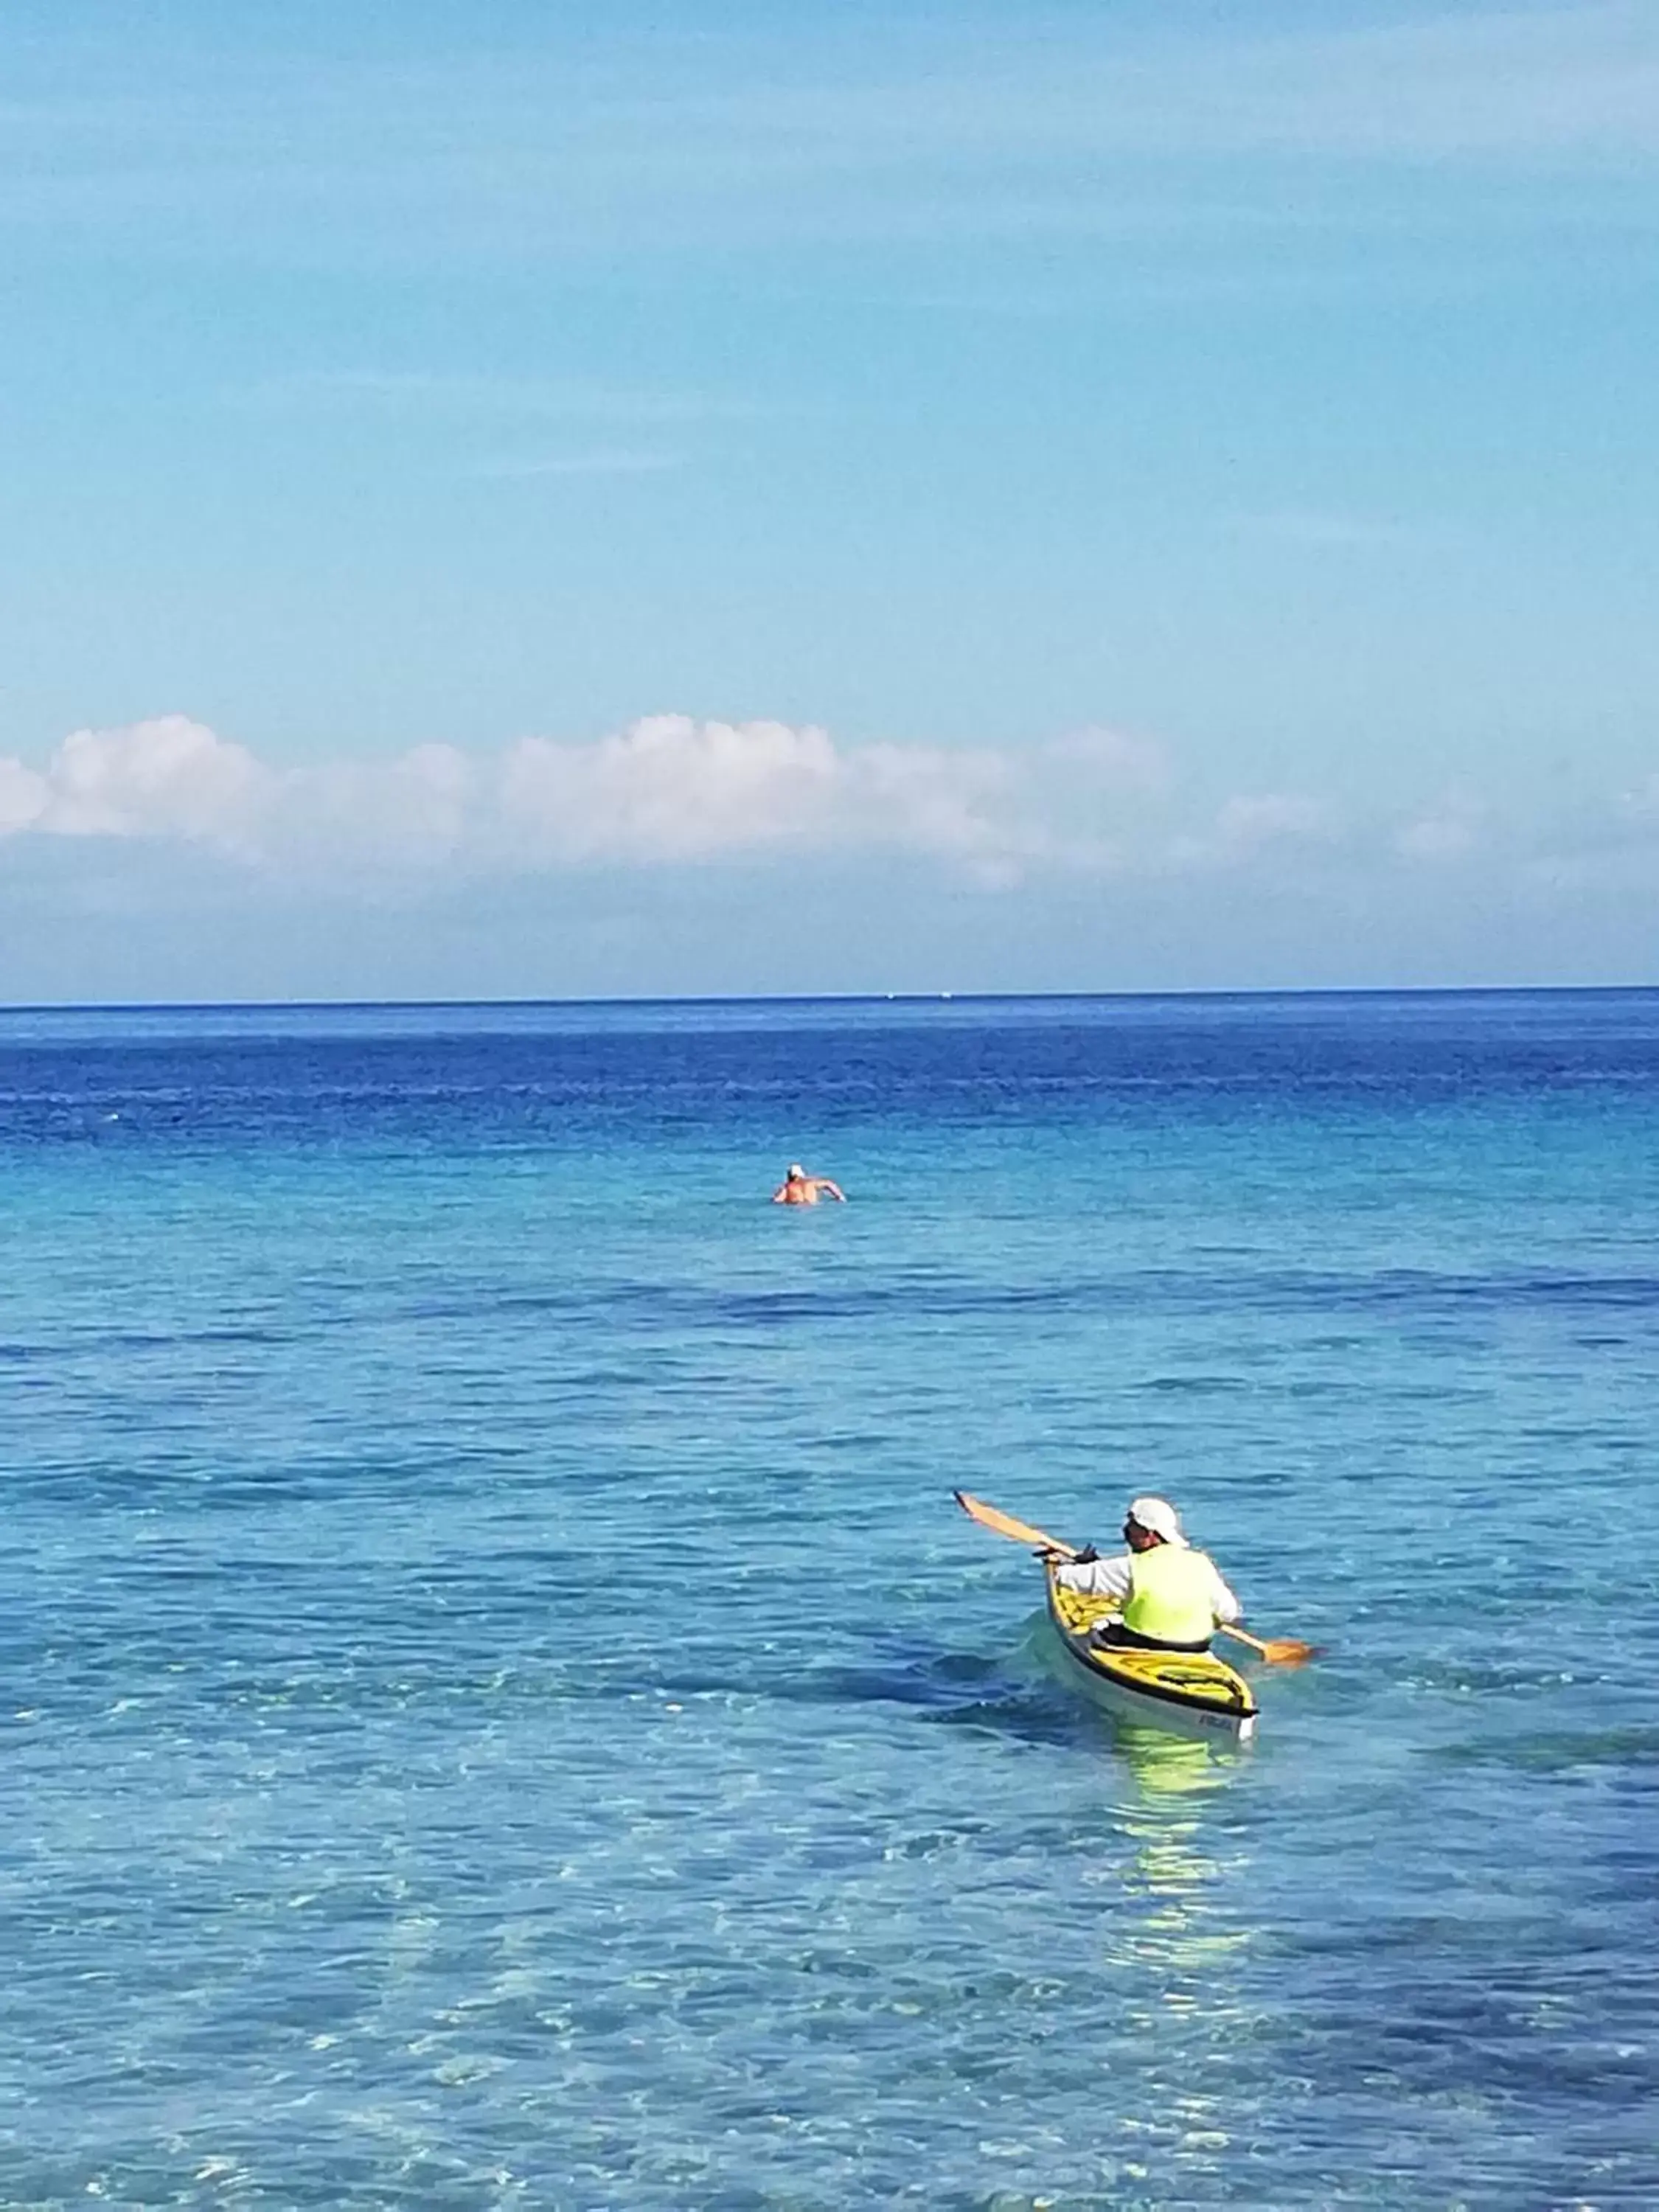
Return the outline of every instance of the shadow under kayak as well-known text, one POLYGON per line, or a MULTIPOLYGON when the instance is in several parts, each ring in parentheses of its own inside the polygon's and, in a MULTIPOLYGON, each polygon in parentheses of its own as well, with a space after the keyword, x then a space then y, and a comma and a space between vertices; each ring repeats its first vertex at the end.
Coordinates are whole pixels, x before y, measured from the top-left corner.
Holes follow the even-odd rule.
POLYGON ((1058 1584, 1052 1565, 1047 1569, 1048 1612, 1066 1679, 1108 1709, 1183 1734, 1222 1732, 1240 1741, 1253 1735, 1260 1710, 1249 1685, 1236 1670, 1212 1653, 1186 1653, 1102 1646, 1092 1642, 1094 1631, 1119 1610, 1116 1600, 1078 1593, 1058 1584))

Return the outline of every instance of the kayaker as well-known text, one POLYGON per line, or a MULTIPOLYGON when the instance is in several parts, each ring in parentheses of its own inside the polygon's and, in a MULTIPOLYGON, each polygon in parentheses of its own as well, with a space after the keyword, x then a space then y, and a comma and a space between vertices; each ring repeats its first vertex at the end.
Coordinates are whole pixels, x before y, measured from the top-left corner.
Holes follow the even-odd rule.
POLYGON ((845 1202, 845 1194, 836 1182, 828 1177, 807 1175, 800 1164, 790 1164, 785 1180, 772 1194, 772 1203, 809 1206, 818 1204, 821 1195, 826 1195, 838 1202, 845 1202))
POLYGON ((1175 1507, 1158 1497, 1139 1497, 1130 1502, 1122 1531, 1127 1553, 1104 1560, 1089 1546, 1054 1569, 1058 1583, 1085 1594, 1117 1597, 1121 1602, 1121 1617, 1096 1631, 1096 1641, 1113 1646, 1198 1652, 1206 1650, 1216 1626, 1237 1622, 1242 1608, 1207 1555, 1188 1545, 1175 1507))

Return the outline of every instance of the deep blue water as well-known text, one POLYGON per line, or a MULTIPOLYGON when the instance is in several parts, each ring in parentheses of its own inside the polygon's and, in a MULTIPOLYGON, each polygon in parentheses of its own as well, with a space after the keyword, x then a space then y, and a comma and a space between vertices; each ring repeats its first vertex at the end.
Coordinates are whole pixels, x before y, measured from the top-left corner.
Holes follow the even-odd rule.
POLYGON ((11 2205, 737 2208, 1648 2207, 1659 2201, 1659 994, 0 1013, 0 1385, 6 1404, 0 1862, 0 2202, 11 2205), (1260 1740, 1229 1752, 1120 1724, 1078 1704, 1042 1662, 1033 1564, 957 1514, 957 1484, 1070 1537, 1109 1540, 1133 1491, 1173 1496, 1266 1632, 1321 1642, 1312 1668, 1259 1674, 1260 1740), (764 1202, 791 1158, 839 1179, 851 1203, 793 1213, 764 1202))

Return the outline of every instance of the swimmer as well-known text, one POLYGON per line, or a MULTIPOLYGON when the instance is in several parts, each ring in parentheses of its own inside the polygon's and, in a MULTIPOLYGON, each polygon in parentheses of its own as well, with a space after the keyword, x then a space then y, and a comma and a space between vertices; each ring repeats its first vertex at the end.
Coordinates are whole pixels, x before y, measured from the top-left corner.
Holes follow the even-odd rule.
POLYGON ((828 1177, 807 1175, 799 1164, 792 1164, 787 1169, 785 1181, 772 1194, 772 1203, 800 1206, 816 1205, 824 1194, 838 1202, 845 1202, 845 1195, 837 1184, 828 1177))

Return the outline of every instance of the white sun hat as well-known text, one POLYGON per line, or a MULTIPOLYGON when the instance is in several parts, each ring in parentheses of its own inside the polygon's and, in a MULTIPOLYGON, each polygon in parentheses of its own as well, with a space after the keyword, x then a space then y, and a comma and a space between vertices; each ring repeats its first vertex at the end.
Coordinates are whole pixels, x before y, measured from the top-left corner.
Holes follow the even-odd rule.
POLYGON ((1131 1500, 1127 1516, 1142 1528, 1174 1546, 1187 1547, 1188 1540, 1182 1533, 1178 1512, 1167 1500, 1153 1496, 1142 1496, 1131 1500))

